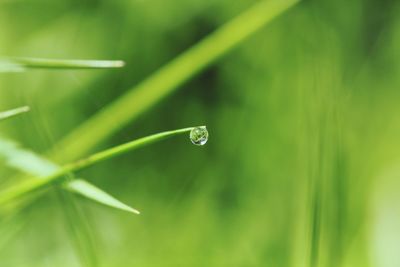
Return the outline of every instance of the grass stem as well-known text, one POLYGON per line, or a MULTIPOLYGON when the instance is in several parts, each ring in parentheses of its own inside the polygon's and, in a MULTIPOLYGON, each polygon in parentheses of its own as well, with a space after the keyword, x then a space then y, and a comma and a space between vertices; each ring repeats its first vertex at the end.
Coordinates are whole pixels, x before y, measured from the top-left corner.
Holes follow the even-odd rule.
POLYGON ((66 175, 70 173, 75 172, 87 167, 128 152, 164 139, 180 134, 189 132, 195 127, 190 127, 181 129, 163 132, 148 136, 108 149, 94 154, 84 159, 65 165, 53 173, 40 179, 30 179, 12 187, 0 194, 0 206, 8 203, 11 201, 37 191, 57 182, 61 182, 66 175))

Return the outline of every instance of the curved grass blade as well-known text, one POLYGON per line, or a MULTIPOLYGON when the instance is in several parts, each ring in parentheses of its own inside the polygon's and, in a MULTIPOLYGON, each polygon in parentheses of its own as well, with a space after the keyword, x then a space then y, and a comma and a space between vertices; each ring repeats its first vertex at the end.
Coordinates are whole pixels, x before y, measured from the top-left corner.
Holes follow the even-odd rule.
POLYGON ((45 69, 93 69, 116 68, 120 68, 125 65, 124 61, 117 60, 113 61, 107 60, 79 60, 57 59, 31 58, 8 58, 6 59, 0 60, 0 70, 4 69, 3 72, 7 72, 7 70, 15 71, 16 70, 23 70, 40 68, 45 69))
MULTIPOLYGON (((185 128, 176 130, 163 132, 138 139, 100 152, 94 154, 86 158, 73 163, 68 164, 62 167, 51 174, 41 177, 41 179, 32 179, 28 180, 8 189, 0 194, 0 205, 6 204, 13 200, 20 198, 45 188, 55 183, 65 181, 65 177, 66 175, 77 171, 100 162, 137 149, 150 144, 166 139, 166 138, 189 132, 196 127, 185 128)), ((93 190, 90 195, 94 194, 93 190)))
POLYGON ((23 113, 25 113, 29 111, 31 109, 27 106, 23 106, 23 107, 16 108, 14 109, 1 112, 0 113, 0 121, 10 118, 14 117, 23 113))
POLYGON ((96 145, 139 117, 144 112, 170 94, 185 82, 203 70, 239 44, 292 6, 299 2, 299 0, 264 0, 257 3, 244 12, 221 27, 163 67, 141 83, 136 86, 88 120, 61 141, 57 146, 65 148, 62 152, 58 150, 52 152, 50 157, 62 161, 69 161, 77 159, 89 151, 96 145))
MULTIPOLYGON (((44 158, 28 150, 22 148, 16 143, 0 136, 0 159, 4 158, 8 166, 19 170, 28 174, 33 175, 39 178, 53 173, 60 169, 59 166, 44 158)), ((91 200, 110 207, 134 213, 139 214, 139 211, 123 203, 109 194, 100 189, 88 182, 81 179, 77 179, 66 182, 63 186, 64 189, 81 195, 91 200)))

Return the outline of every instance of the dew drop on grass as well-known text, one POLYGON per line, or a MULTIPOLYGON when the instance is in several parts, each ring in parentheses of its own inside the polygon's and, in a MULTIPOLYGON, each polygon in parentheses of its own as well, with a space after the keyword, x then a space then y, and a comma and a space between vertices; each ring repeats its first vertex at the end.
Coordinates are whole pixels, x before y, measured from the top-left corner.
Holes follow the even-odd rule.
POLYGON ((201 146, 205 144, 208 140, 209 135, 207 130, 205 126, 200 126, 202 127, 196 127, 191 130, 190 134, 190 138, 191 142, 195 145, 201 146))

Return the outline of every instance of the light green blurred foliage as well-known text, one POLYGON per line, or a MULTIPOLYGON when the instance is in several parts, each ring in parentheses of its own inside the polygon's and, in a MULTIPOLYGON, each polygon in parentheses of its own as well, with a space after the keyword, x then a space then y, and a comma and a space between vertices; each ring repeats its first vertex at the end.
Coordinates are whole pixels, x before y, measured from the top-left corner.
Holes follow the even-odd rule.
MULTIPOLYGON (((400 247, 400 231, 394 222, 399 222, 399 204, 400 64, 400 4, 395 1, 354 0, 355 1, 304 1, 284 14, 139 118, 132 124, 98 146, 95 151, 148 134, 189 125, 207 125, 211 135, 207 145, 201 148, 191 145, 188 137, 162 143, 82 171, 78 174, 138 208, 143 214, 136 216, 108 209, 56 189, 23 210, 17 217, 2 220, 0 231, 0 266, 325 266, 397 266, 400 257, 393 248, 400 247)), ((0 55, 11 56, 99 59, 124 59, 128 64, 123 70, 97 70, 69 71, 35 70, 23 73, 0 74, 0 106, 2 110, 29 104, 32 110, 29 114, 1 123, 0 132, 43 154, 81 123, 222 24, 257 1, 196 0, 38 1, 0 0, 0 55)), ((0 166, 0 186, 11 182, 16 172, 0 166)))

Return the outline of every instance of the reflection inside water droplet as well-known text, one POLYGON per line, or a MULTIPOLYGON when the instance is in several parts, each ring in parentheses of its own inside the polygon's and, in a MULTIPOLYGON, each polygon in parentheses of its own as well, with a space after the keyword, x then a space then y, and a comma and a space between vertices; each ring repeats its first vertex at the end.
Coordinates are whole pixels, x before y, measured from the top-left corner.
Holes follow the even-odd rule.
POLYGON ((207 130, 205 126, 200 126, 202 127, 197 127, 192 129, 190 133, 190 138, 191 142, 195 145, 201 146, 205 144, 208 140, 209 135, 207 130))

